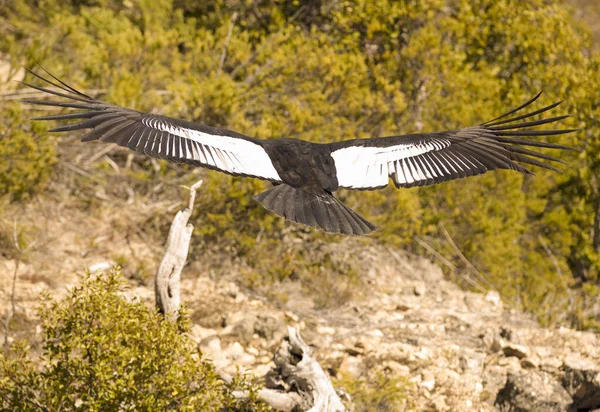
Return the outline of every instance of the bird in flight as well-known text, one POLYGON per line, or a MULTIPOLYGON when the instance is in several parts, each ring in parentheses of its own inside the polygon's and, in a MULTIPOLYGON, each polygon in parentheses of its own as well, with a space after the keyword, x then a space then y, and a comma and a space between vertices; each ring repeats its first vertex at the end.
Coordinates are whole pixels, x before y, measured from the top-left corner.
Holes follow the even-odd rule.
POLYGON ((447 181, 481 174, 498 169, 509 169, 526 174, 534 174, 524 164, 557 171, 548 161, 566 164, 559 159, 522 146, 556 149, 573 149, 567 146, 533 140, 529 138, 569 133, 576 130, 540 130, 533 127, 559 121, 569 116, 565 115, 536 120, 525 120, 555 108, 561 101, 531 112, 526 110, 541 94, 503 115, 479 125, 441 132, 349 140, 324 145, 291 138, 258 139, 232 131, 122 107, 97 100, 73 88, 46 71, 52 79, 27 71, 53 88, 23 84, 63 100, 56 101, 25 99, 26 103, 79 110, 74 112, 38 117, 32 120, 78 120, 48 131, 59 132, 89 129, 80 140, 84 142, 97 140, 113 143, 152 157, 220 171, 231 175, 257 178, 272 182, 273 187, 253 197, 267 209, 289 220, 335 233, 364 236, 377 228, 332 195, 339 189, 373 190, 385 188, 391 179, 396 188, 432 185, 447 181))

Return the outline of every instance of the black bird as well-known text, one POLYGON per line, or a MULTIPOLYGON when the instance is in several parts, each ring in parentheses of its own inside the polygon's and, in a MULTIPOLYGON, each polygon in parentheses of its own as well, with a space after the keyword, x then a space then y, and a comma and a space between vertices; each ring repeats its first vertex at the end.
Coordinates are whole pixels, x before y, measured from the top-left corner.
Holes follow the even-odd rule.
POLYGON ((62 101, 23 100, 31 104, 80 109, 76 112, 38 117, 33 120, 78 120, 77 122, 54 128, 49 132, 63 132, 91 128, 82 138, 83 142, 98 140, 115 143, 146 155, 170 161, 217 170, 231 175, 252 177, 270 181, 275 186, 253 197, 267 209, 289 220, 332 232, 356 235, 366 235, 377 228, 332 195, 339 188, 373 190, 387 187, 390 177, 397 188, 429 185, 480 174, 497 169, 510 169, 526 174, 534 174, 521 164, 526 164, 557 171, 554 167, 537 159, 562 163, 560 159, 521 147, 526 146, 556 149, 572 149, 567 146, 531 140, 526 138, 564 134, 576 130, 532 130, 531 127, 556 122, 569 116, 558 116, 529 122, 524 120, 555 108, 560 102, 520 115, 515 113, 531 105, 541 94, 503 115, 480 125, 442 132, 350 140, 326 144, 318 144, 290 138, 260 140, 232 131, 125 108, 97 100, 78 91, 47 72, 53 81, 27 70, 33 75, 57 89, 24 84, 40 91, 66 99, 62 101))

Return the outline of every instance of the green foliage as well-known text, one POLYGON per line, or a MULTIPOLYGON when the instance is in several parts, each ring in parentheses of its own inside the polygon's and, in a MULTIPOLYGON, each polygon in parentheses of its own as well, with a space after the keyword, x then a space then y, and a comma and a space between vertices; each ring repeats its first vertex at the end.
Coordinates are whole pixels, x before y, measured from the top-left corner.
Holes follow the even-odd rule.
POLYGON ((380 412, 404 410, 411 409, 406 405, 409 400, 407 394, 410 384, 406 378, 402 377, 391 377, 387 376, 382 372, 378 372, 373 380, 368 383, 364 380, 358 380, 349 375, 342 374, 340 378, 335 380, 335 385, 343 390, 350 395, 354 408, 355 412, 380 412))
POLYGON ((28 353, 28 346, 23 343, 14 345, 10 353, 0 355, 0 409, 25 411, 44 410, 89 411, 126 410, 204 410, 208 411, 231 410, 252 411, 268 409, 256 399, 256 389, 253 384, 239 377, 230 385, 223 384, 211 364, 204 360, 195 343, 186 335, 189 325, 185 314, 178 322, 164 322, 160 315, 140 301, 128 301, 123 295, 125 285, 118 270, 105 275, 95 276, 87 275, 79 286, 72 289, 62 301, 45 300, 39 310, 43 328, 43 355, 35 361, 28 353), (251 394, 248 400, 238 402, 232 394, 233 390, 246 390, 251 394))
MULTIPOLYGON (((106 100, 143 110, 151 110, 216 126, 224 126, 258 138, 296 137, 318 142, 455 128, 485 121, 515 107, 540 90, 546 91, 542 104, 565 98, 564 110, 575 114, 563 125, 583 129, 575 135, 550 137, 549 141, 583 147, 585 152, 562 155, 571 165, 563 176, 543 170, 534 178, 503 171, 423 189, 355 193, 342 190, 338 195, 382 228, 375 236, 383 244, 416 249, 413 239, 418 235, 462 270, 465 265, 445 236, 443 227, 464 255, 512 305, 537 313, 541 321, 593 325, 593 299, 600 274, 600 219, 594 220, 600 209, 600 108, 598 104, 600 57, 591 47, 589 33, 573 19, 567 2, 560 0, 426 0, 422 1, 358 0, 305 2, 276 0, 199 2, 184 0, 72 1, 46 0, 42 11, 33 0, 15 0, 6 7, 6 23, 0 30, 0 50, 19 64, 33 65, 30 55, 75 87, 107 89, 106 100)), ((324 261, 317 274, 353 272, 352 262, 340 266, 319 253, 321 242, 334 243, 341 239, 282 222, 249 199, 264 188, 264 183, 208 173, 196 216, 202 223, 191 255, 215 248, 251 263, 246 283, 252 284, 309 275, 301 267, 314 267, 313 262, 324 261)))
POLYGON ((23 128, 26 118, 17 104, 5 104, 0 112, 0 196, 10 195, 11 200, 25 199, 42 190, 53 172, 53 167, 56 161, 55 147, 50 135, 43 133, 41 125, 29 125, 23 128))

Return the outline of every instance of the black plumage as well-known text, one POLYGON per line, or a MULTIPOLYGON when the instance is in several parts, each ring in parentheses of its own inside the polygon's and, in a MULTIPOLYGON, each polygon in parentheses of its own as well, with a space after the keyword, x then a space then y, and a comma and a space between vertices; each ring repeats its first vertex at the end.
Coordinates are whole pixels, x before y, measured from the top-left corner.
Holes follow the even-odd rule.
POLYGON ((115 143, 139 153, 173 162, 208 168, 238 176, 254 177, 273 182, 274 187, 253 197, 267 209, 287 219, 331 232, 358 235, 367 234, 377 228, 334 197, 332 193, 341 188, 371 190, 387 187, 390 177, 397 188, 431 185, 450 180, 482 174, 490 170, 508 169, 527 174, 533 173, 523 165, 531 165, 551 170, 559 170, 547 162, 565 163, 560 159, 521 146, 556 149, 572 149, 567 146, 533 140, 528 138, 569 133, 575 130, 540 130, 531 128, 564 120, 565 115, 536 120, 526 120, 555 108, 560 102, 524 114, 516 115, 538 99, 541 93, 508 113, 480 125, 442 132, 352 140, 326 144, 317 144, 296 139, 284 138, 261 140, 232 131, 138 111, 99 101, 78 91, 50 74, 51 80, 29 71, 34 76, 50 85, 52 89, 25 83, 29 87, 63 99, 59 101, 34 100, 26 99, 25 103, 75 109, 80 111, 39 117, 33 120, 77 120, 55 128, 50 132, 64 132, 87 129, 81 140, 85 142, 95 140, 115 143))

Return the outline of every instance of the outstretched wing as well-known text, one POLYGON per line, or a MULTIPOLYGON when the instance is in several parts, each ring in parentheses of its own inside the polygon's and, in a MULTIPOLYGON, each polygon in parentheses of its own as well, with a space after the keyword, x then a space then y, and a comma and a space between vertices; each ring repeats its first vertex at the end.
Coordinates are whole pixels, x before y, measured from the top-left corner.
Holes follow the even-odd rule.
POLYGON ((351 189, 369 190, 386 187, 390 176, 396 187, 406 187, 432 185, 446 181, 481 174, 491 170, 502 169, 511 169, 527 174, 533 173, 521 164, 527 164, 557 171, 558 169, 537 159, 564 163, 560 159, 535 151, 526 149, 521 146, 531 146, 556 149, 574 149, 567 146, 530 140, 526 137, 555 135, 569 133, 576 130, 532 130, 531 127, 559 121, 567 117, 566 115, 531 121, 523 120, 548 111, 559 105, 561 101, 538 110, 513 117, 507 118, 534 102, 542 94, 540 93, 532 99, 515 109, 495 119, 477 126, 437 133, 350 140, 331 144, 331 155, 335 162, 339 186, 351 189))
POLYGON ((31 74, 58 89, 56 90, 24 83, 27 86, 64 99, 63 101, 52 101, 27 99, 23 101, 31 104, 80 109, 76 112, 38 117, 32 120, 75 120, 79 121, 52 129, 49 132, 63 132, 84 129, 91 129, 82 137, 82 141, 98 140, 115 143, 146 155, 178 163, 183 163, 217 170, 233 175, 254 177, 276 182, 281 180, 268 155, 263 148, 261 141, 229 130, 206 126, 164 116, 136 111, 96 100, 72 88, 47 72, 56 81, 54 82, 28 70, 31 74))

